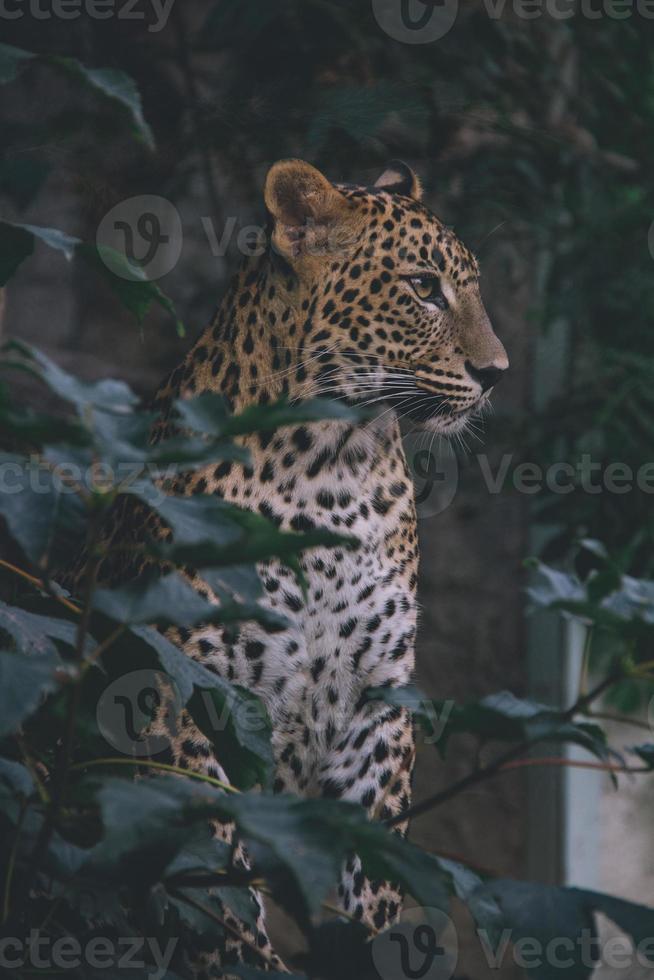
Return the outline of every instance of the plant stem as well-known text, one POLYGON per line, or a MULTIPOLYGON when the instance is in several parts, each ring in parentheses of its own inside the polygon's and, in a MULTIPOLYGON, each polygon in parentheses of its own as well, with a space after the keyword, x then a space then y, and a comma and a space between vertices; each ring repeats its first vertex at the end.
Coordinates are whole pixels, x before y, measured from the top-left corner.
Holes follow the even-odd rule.
POLYGON ((642 720, 619 714, 605 711, 586 711, 586 717, 615 722, 640 728, 646 731, 651 732, 650 726, 642 720))
MULTIPOLYGON (((32 575, 4 560, 0 558, 0 566, 15 575, 28 582, 40 590, 47 591, 44 582, 40 579, 32 575)), ((80 611, 79 607, 71 601, 62 596, 53 594, 53 598, 72 612, 79 616, 80 611)))
POLYGON ((174 890, 171 894, 180 901, 201 912, 231 934, 259 956, 267 966, 274 966, 273 961, 253 942, 243 935, 243 932, 229 923, 215 912, 193 898, 181 892, 174 890))
POLYGON ((11 891, 16 862, 18 846, 23 822, 29 807, 29 803, 24 803, 21 808, 12 846, 9 856, 6 871, 3 901, 2 916, 2 924, 6 923, 9 917, 10 911, 11 891))
MULTIPOLYGON (((490 764, 475 769, 464 777, 444 789, 398 813, 384 822, 387 827, 392 827, 441 805, 473 786, 498 774, 506 765, 523 756, 531 747, 548 738, 526 739, 502 753, 490 764)), ((590 704, 623 676, 623 671, 615 669, 609 674, 589 692, 579 697, 573 705, 561 714, 561 721, 569 721, 578 713, 583 713, 590 704)))
POLYGON ((503 766, 501 772, 519 768, 537 766, 554 766, 591 769, 609 772, 631 774, 645 773, 653 771, 648 766, 634 767, 616 765, 588 760, 577 760, 558 757, 540 757, 519 759, 507 763, 503 766))
POLYGON ((163 763, 159 763, 146 759, 141 760, 129 758, 113 757, 107 757, 76 763, 70 767, 70 771, 76 771, 97 766, 122 765, 149 768, 194 778, 234 794, 241 793, 237 788, 216 778, 205 774, 163 763))
POLYGON ((83 667, 83 674, 87 671, 92 664, 96 663, 99 659, 113 644, 122 634, 127 628, 126 624, 122 623, 117 626, 105 640, 101 642, 87 658, 83 667))
POLYGON ((581 663, 578 691, 578 697, 582 697, 586 694, 588 681, 589 670, 590 652, 592 643, 593 631, 593 627, 591 626, 586 628, 586 633, 581 663))

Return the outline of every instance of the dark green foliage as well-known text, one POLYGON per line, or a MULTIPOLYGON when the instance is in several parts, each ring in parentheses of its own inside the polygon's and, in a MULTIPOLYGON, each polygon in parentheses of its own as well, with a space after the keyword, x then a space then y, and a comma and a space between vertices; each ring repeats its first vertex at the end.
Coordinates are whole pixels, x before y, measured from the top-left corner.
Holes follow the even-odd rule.
MULTIPOLYGON (((34 594, 15 604, 0 603, 0 738, 0 812, 7 926, 27 929, 57 907, 55 920, 82 943, 99 927, 104 935, 177 937, 172 967, 185 978, 187 951, 219 944, 225 908, 251 924, 256 914, 247 884, 262 877, 277 900, 295 917, 307 938, 309 953, 299 967, 309 976, 374 978, 365 927, 345 920, 319 924, 320 907, 338 880, 344 860, 356 852, 368 877, 398 881, 422 906, 448 912, 453 895, 462 901, 491 946, 504 936, 575 936, 583 926, 593 929, 593 910, 605 911, 636 939, 646 933, 654 912, 588 892, 482 879, 466 866, 427 853, 368 818, 360 806, 335 800, 313 800, 270 794, 273 763, 270 723, 259 699, 190 659, 152 625, 237 624, 240 619, 259 619, 269 629, 282 629, 285 622, 260 608, 261 586, 252 561, 277 555, 297 567, 301 551, 316 544, 344 543, 334 535, 284 535, 266 521, 215 498, 169 496, 141 475, 126 488, 118 484, 69 494, 90 546, 89 562, 102 557, 93 531, 102 512, 125 491, 153 507, 173 531, 166 557, 204 567, 224 605, 213 605, 193 591, 178 571, 112 588, 94 587, 82 599, 66 597, 49 578, 51 566, 43 558, 61 512, 48 494, 19 489, 20 504, 2 505, 7 529, 36 575, 34 594), (177 711, 184 705, 213 744, 231 786, 190 774, 184 777, 156 774, 157 757, 116 753, 96 709, 104 690, 128 672, 154 670, 167 679, 177 711), (207 837, 208 819, 233 822, 253 861, 249 873, 231 869, 228 847, 207 837), (156 772, 149 780, 131 778, 151 765, 156 772), (30 898, 28 886, 40 888, 39 900, 30 898)), ((376 689, 368 696, 411 707, 443 753, 451 736, 468 732, 484 743, 506 743, 521 756, 539 741, 581 744, 601 760, 612 760, 601 729, 577 716, 579 711, 558 712, 503 692, 467 706, 426 703, 417 690, 376 689)), ((76 412, 61 433, 77 432, 82 457, 90 446, 97 461, 116 459, 116 437, 98 419, 122 419, 120 444, 131 449, 132 460, 144 466, 151 458, 146 436, 152 416, 142 415, 130 390, 120 382, 80 383, 38 352, 20 349, 19 365, 37 373, 76 412)), ((586 545, 605 566, 586 582, 540 567, 544 585, 535 585, 531 596, 542 604, 562 605, 572 615, 602 609, 619 636, 618 624, 649 629, 646 584, 619 575, 596 543, 586 545)), ((201 429, 221 456, 233 434, 270 426, 265 413, 228 417, 220 402, 204 399, 180 420, 201 429)), ((333 414, 329 405, 265 408, 279 424, 333 414)), ((207 441, 193 450, 187 440, 182 469, 208 457, 207 441)), ((44 458, 57 458, 67 447, 66 439, 44 446, 44 458)), ((134 730, 134 746, 142 744, 149 706, 141 706, 145 714, 134 730)), ((632 750, 645 769, 651 768, 651 745, 632 750)), ((18 432, 25 415, 11 408, 18 432)), ((183 441, 171 436, 171 459, 183 441)), ((15 346, 8 350, 9 365, 17 366, 15 346)), ((74 976, 93 978, 90 967, 74 976)))
MULTIPOLYGON (((14 343, 6 347, 3 368, 40 377, 70 414, 47 415, 19 407, 0 386, 0 432, 21 492, 0 494, 0 519, 23 569, 1 568, 19 592, 0 606, 0 919, 9 936, 39 927, 44 935, 177 938, 167 979, 188 980, 188 952, 223 942, 225 908, 250 925, 255 913, 247 883, 261 880, 303 930, 308 952, 293 975, 344 980, 376 979, 367 929, 346 919, 320 921, 320 911, 350 853, 358 853, 368 876, 398 880, 421 905, 448 910, 453 897, 462 903, 493 949, 506 938, 568 939, 575 949, 569 968, 531 967, 536 980, 589 977, 576 945, 582 929, 594 936, 596 912, 603 912, 638 942, 654 932, 653 910, 589 891, 481 877, 465 865, 432 855, 393 834, 354 804, 271 795, 271 725, 259 700, 190 659, 153 626, 259 622, 272 632, 285 622, 262 608, 256 561, 278 556, 301 578, 301 556, 307 547, 357 544, 324 532, 288 535, 261 517, 214 498, 164 496, 156 479, 170 464, 176 473, 218 459, 246 460, 234 436, 322 418, 353 418, 349 409, 328 402, 253 407, 234 417, 214 394, 176 403, 177 420, 186 434, 150 444, 152 416, 123 381, 80 381, 34 349, 14 343), (101 696, 127 673, 141 670, 163 676, 174 698, 213 742, 230 784, 183 772, 136 779, 158 762, 139 753, 152 701, 135 720, 134 756, 117 753, 96 714, 101 696), (214 606, 191 591, 180 572, 69 597, 51 578, 73 541, 102 550, 95 534, 103 516, 119 497, 137 498, 171 527, 172 541, 146 540, 148 556, 198 568, 222 604, 214 606), (208 819, 232 820, 252 859, 251 872, 234 870, 229 847, 208 837, 208 819), (65 486, 52 475, 61 462, 109 464, 115 478, 65 486), (116 470, 124 461, 131 464, 129 480, 116 470)), ((362 176, 395 155, 412 158, 472 246, 479 247, 496 224, 510 240, 527 231, 541 283, 529 330, 543 328, 560 316, 573 326, 567 397, 547 404, 521 435, 540 461, 572 459, 589 445, 606 461, 617 457, 636 469, 651 448, 654 296, 647 235, 654 199, 651 168, 654 80, 649 23, 574 21, 562 25, 497 22, 470 5, 438 47, 397 45, 376 29, 369 0, 222 0, 211 5, 195 33, 177 3, 171 44, 115 43, 103 22, 89 24, 84 46, 96 56, 76 59, 67 25, 53 24, 54 54, 0 45, 0 81, 13 88, 56 75, 69 81, 69 106, 50 106, 39 123, 8 122, 0 162, 0 188, 19 210, 32 203, 53 165, 42 148, 56 143, 59 163, 89 183, 113 183, 118 155, 125 171, 148 168, 148 189, 175 199, 201 178, 213 211, 221 208, 211 174, 213 158, 229 176, 229 199, 254 200, 264 167, 273 159, 301 152, 335 177, 362 176), (581 65, 570 118, 553 122, 551 53, 563 36, 581 65), (201 85, 193 73, 193 55, 203 55, 201 85), (170 79, 184 77, 183 93, 170 79)), ((583 745, 608 770, 624 767, 589 714, 595 697, 651 681, 652 587, 652 506, 647 493, 594 497, 577 490, 569 497, 550 496, 539 513, 560 529, 548 552, 560 556, 580 532, 603 537, 610 551, 588 541, 573 571, 538 564, 530 595, 534 604, 583 619, 601 640, 592 662, 603 683, 562 712, 502 691, 473 704, 427 703, 417 690, 370 690, 370 698, 408 706, 442 753, 452 737, 474 737, 492 757, 433 799, 433 806, 515 763, 527 764, 536 742, 583 745)), ((171 299, 125 258, 55 229, 2 220, 0 227, 0 285, 30 269, 29 257, 44 244, 105 280, 139 324, 156 303, 182 328, 171 299)), ((630 770, 654 770, 654 747, 644 743, 629 752, 630 770)), ((242 965, 229 971, 246 979, 277 975, 242 965)), ((107 974, 84 965, 69 976, 93 980, 107 974)), ((143 977, 143 971, 120 970, 121 978, 143 977)))

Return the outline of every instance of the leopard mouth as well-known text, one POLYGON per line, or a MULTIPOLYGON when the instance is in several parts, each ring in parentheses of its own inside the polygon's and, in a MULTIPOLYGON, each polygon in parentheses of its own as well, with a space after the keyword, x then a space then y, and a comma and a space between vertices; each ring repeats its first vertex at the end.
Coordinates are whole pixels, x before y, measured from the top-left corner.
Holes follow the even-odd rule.
POLYGON ((420 383, 412 372, 406 371, 406 382, 394 382, 384 386, 387 403, 396 409, 398 417, 405 417, 419 423, 439 422, 447 429, 456 421, 463 421, 474 409, 476 405, 457 406, 450 397, 434 391, 420 383))

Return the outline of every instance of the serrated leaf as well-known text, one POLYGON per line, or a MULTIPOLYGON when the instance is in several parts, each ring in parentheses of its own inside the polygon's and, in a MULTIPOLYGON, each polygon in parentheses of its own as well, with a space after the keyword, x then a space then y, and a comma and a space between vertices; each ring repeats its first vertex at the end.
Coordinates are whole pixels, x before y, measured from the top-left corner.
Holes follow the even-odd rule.
POLYGON ((650 770, 654 771, 654 743, 645 743, 645 744, 630 747, 629 751, 637 755, 638 757, 650 770))
POLYGON ((0 287, 4 286, 15 273, 17 269, 24 260, 31 255, 34 249, 34 239, 32 235, 22 228, 5 221, 0 221, 0 287))
POLYGON ((58 683, 55 674, 62 666, 56 652, 36 653, 28 656, 2 651, 0 655, 0 737, 16 732, 24 721, 35 712, 46 695, 57 689, 58 683))
POLYGON ((88 68, 76 59, 46 54, 42 55, 4 44, 0 44, 0 83, 6 83, 14 80, 21 69, 31 62, 39 61, 65 71, 86 86, 118 104, 130 114, 139 135, 150 149, 154 148, 154 140, 152 132, 143 115, 141 98, 134 80, 122 70, 111 68, 88 68))
POLYGON ((68 554, 71 539, 82 540, 85 532, 85 508, 78 495, 68 488, 48 470, 20 457, 0 453, 0 463, 5 469, 4 487, 0 493, 0 515, 6 522, 9 532, 31 563, 43 569, 50 567, 56 555, 61 553, 63 536, 68 554), (9 465, 17 478, 15 485, 8 485, 9 465))
POLYGON ((196 691, 189 701, 188 710, 198 727, 213 744, 216 757, 227 774, 231 784, 242 790, 250 789, 257 784, 266 787, 270 787, 274 766, 274 758, 272 748, 272 728, 265 707, 258 697, 242 688, 219 679, 212 687, 196 691))
POLYGON ((630 934, 636 944, 651 937, 654 926, 654 910, 593 891, 526 882, 501 879, 486 883, 481 891, 493 898, 501 910, 504 928, 509 929, 509 939, 514 943, 523 938, 541 944, 541 950, 548 950, 549 944, 566 942, 565 957, 529 956, 533 964, 527 967, 527 973, 538 980, 555 980, 558 976, 569 980, 586 980, 594 970, 593 959, 597 957, 597 932, 594 913, 601 912, 630 934), (584 942, 584 934, 590 942, 584 942))
POLYGON ((161 880, 166 869, 187 841, 195 841, 197 837, 196 827, 190 822, 184 823, 183 802, 170 789, 169 785, 154 779, 135 781, 112 778, 104 781, 97 790, 96 797, 100 807, 104 833, 102 840, 90 851, 79 874, 92 880, 95 875, 106 879, 125 880, 136 879, 143 883, 161 880))
POLYGON ((272 631, 283 629, 286 624, 284 618, 256 603, 240 603, 229 601, 219 605, 204 599, 179 572, 172 572, 162 577, 144 578, 113 589, 99 588, 95 590, 92 601, 92 607, 117 622, 131 625, 153 623, 191 627, 200 624, 215 624, 236 623, 245 621, 258 622, 272 631))
POLYGON ((57 59, 57 63, 62 65, 85 83, 108 98, 117 102, 129 112, 139 134, 150 149, 155 149, 154 137, 150 127, 144 118, 140 93, 133 79, 122 70, 111 68, 88 68, 74 58, 57 59))
POLYGON ((0 46, 0 82, 2 84, 13 81, 21 70, 31 61, 37 56, 33 53, 17 47, 1 43, 0 46))
POLYGON ((415 710, 423 724, 431 731, 435 720, 439 722, 438 748, 443 755, 452 735, 464 733, 476 735, 481 741, 508 741, 557 742, 579 744, 599 758, 606 759, 610 754, 603 730, 597 725, 571 720, 562 712, 528 699, 520 699, 508 691, 502 691, 466 705, 460 705, 445 701, 429 701, 412 686, 398 688, 376 688, 367 692, 369 698, 415 710))
POLYGON ((285 401, 263 405, 250 405, 236 415, 229 414, 223 396, 209 392, 205 392, 191 399, 176 399, 175 406, 181 425, 192 431, 202 432, 216 436, 229 436, 244 435, 262 431, 271 431, 282 427, 327 420, 350 422, 360 421, 362 412, 343 403, 325 398, 316 398, 290 404, 285 401))
POLYGON ((133 313, 140 325, 154 302, 172 316, 179 336, 185 336, 185 327, 177 315, 172 300, 166 296, 155 282, 148 279, 144 270, 121 253, 108 246, 80 243, 77 252, 85 259, 104 277, 112 290, 128 310, 133 313))
POLYGON ((108 409, 118 412, 128 412, 137 405, 139 400, 126 383, 111 379, 104 379, 97 382, 84 382, 66 372, 39 350, 16 340, 9 342, 5 349, 9 351, 15 351, 22 355, 23 361, 14 364, 31 370, 43 380, 53 392, 74 405, 83 420, 89 407, 108 409))
MULTIPOLYGON (((75 647, 77 640, 77 625, 64 619, 33 613, 14 606, 9 606, 0 600, 0 630, 4 630, 14 641, 19 651, 27 654, 58 658, 57 648, 53 640, 58 640, 70 647, 75 647)), ((85 650, 95 647, 95 642, 91 636, 87 636, 85 650)))

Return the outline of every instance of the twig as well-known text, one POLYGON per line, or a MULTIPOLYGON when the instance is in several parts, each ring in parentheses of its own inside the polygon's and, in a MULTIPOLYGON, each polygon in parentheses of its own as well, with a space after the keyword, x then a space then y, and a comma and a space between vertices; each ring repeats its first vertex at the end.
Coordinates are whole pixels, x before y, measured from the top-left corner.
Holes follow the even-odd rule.
POLYGON ((16 863, 18 846, 22 827, 25 817, 29 807, 29 803, 24 802, 21 807, 14 838, 7 864, 4 890, 2 914, 2 923, 6 923, 9 917, 10 910, 11 892, 16 863))
POLYGON ((652 772, 651 768, 647 766, 637 767, 624 766, 587 760, 577 760, 558 757, 538 757, 534 758, 517 759, 504 765, 501 771, 534 766, 554 766, 591 769, 617 773, 634 774, 652 772))
POLYGON ((86 659, 83 671, 84 672, 102 656, 127 628, 127 624, 122 623, 117 626, 105 640, 100 643, 86 659))
MULTIPOLYGON (((394 826, 443 804, 471 787, 496 775, 509 763, 523 756, 532 746, 549 739, 545 738, 527 739, 507 750, 486 766, 476 768, 467 775, 443 790, 407 808, 383 822, 388 827, 394 826)), ((588 693, 579 697, 571 707, 561 714, 561 721, 569 721, 578 713, 583 713, 590 704, 623 676, 623 670, 614 670, 588 693)))
MULTIPOLYGON (((4 560, 0 558, 0 567, 4 568, 12 573, 43 591, 47 591, 45 584, 42 580, 32 575, 4 560)), ((55 600, 77 615, 80 615, 80 609, 76 604, 62 596, 51 593, 55 600)))
POLYGON ((586 717, 615 722, 640 728, 650 733, 651 729, 647 723, 639 719, 632 718, 628 716, 605 711, 595 712, 597 711, 586 711, 586 717))
POLYGON ((590 653, 593 635, 593 627, 587 627, 581 663, 578 691, 578 697, 584 696, 587 691, 588 676, 589 672, 590 653))
POLYGON ((141 760, 129 758, 114 757, 107 757, 76 763, 70 767, 70 771, 76 771, 97 766, 123 765, 156 769, 197 779, 234 794, 241 793, 237 788, 214 777, 191 770, 184 769, 164 763, 158 763, 147 759, 141 760))
POLYGON ((201 912, 224 929, 232 934, 237 940, 241 942, 258 955, 267 965, 271 967, 275 966, 271 958, 258 947, 256 943, 248 939, 238 927, 232 925, 225 920, 211 909, 187 895, 176 890, 170 893, 179 900, 201 912))

